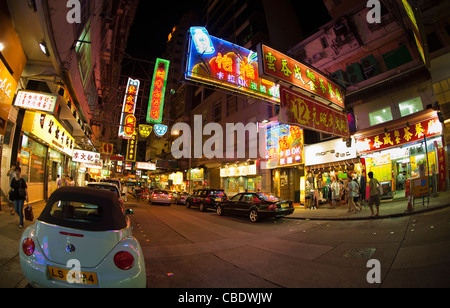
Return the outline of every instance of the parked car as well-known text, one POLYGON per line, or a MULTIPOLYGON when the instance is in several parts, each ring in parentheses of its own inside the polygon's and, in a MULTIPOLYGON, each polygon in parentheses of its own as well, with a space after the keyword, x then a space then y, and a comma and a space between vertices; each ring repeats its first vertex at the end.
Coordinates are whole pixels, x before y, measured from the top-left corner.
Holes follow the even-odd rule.
POLYGON ((51 195, 42 212, 34 224, 25 230, 20 240, 21 246, 19 250, 20 263, 24 274, 28 282, 35 287, 84 287, 88 288, 135 287, 146 287, 146 273, 143 253, 139 242, 133 237, 131 224, 128 215, 132 215, 132 209, 123 210, 116 193, 87 187, 62 187, 51 195))
POLYGON ((120 180, 116 179, 103 179, 102 182, 105 182, 115 184, 118 188, 120 193, 121 191, 122 193, 122 186, 120 180))
POLYGON ((172 197, 168 192, 164 190, 157 189, 152 191, 151 191, 149 195, 149 202, 152 203, 161 203, 168 204, 170 205, 172 201, 172 197))
POLYGON ((119 188, 115 184, 107 182, 89 182, 87 185, 87 187, 95 188, 100 189, 111 191, 117 194, 118 197, 121 203, 123 204, 122 194, 119 190, 119 188))
POLYGON ((189 195, 187 192, 179 192, 177 191, 172 193, 172 201, 176 204, 180 204, 178 203, 185 204, 186 204, 186 201, 189 195))
POLYGON ((259 193, 240 193, 232 197, 229 201, 219 204, 216 211, 219 216, 226 214, 230 214, 248 216, 251 222, 257 222, 260 218, 271 217, 277 218, 292 214, 294 211, 293 202, 291 201, 283 200, 275 194, 258 192, 259 193))
POLYGON ((193 194, 188 197, 186 201, 186 208, 190 208, 193 206, 198 206, 200 211, 205 211, 209 208, 216 209, 218 204, 227 200, 227 196, 223 190, 219 189, 198 189, 193 192, 193 194))

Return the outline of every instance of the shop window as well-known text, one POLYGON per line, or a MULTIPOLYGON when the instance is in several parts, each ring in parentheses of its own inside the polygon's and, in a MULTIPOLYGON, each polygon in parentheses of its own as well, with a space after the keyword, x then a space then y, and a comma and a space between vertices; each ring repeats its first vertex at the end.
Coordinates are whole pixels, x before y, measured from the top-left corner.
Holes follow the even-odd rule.
POLYGON ((10 121, 8 121, 6 126, 5 135, 3 141, 4 144, 9 146, 11 142, 13 134, 13 129, 15 125, 15 124, 10 121))
POLYGON ((416 98, 400 103, 399 106, 400 113, 402 117, 407 116, 409 115, 423 110, 423 105, 422 101, 420 97, 416 97, 416 98))
POLYGON ((374 112, 369 113, 369 117, 370 123, 371 126, 384 123, 393 120, 391 109, 390 107, 386 107, 386 108, 381 109, 374 112))

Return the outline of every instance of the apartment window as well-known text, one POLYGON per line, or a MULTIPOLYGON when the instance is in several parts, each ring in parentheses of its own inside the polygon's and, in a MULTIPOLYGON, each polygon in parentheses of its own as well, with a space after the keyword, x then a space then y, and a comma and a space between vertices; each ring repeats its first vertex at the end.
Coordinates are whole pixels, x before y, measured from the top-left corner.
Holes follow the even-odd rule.
POLYGON ((227 116, 230 116, 236 112, 237 112, 237 97, 232 95, 228 95, 227 98, 227 116))
POLYGON ((218 101, 214 106, 214 113, 213 111, 214 117, 214 122, 217 123, 221 121, 222 107, 222 105, 221 101, 218 101))
POLYGON ((370 126, 371 125, 372 126, 383 123, 394 120, 393 119, 391 109, 390 107, 388 107, 369 113, 370 126))
POLYGON ((399 106, 400 113, 402 117, 407 116, 409 115, 423 110, 423 105, 422 101, 420 97, 416 97, 416 98, 400 103, 399 106))
POLYGON ((326 37, 321 37, 320 40, 321 44, 323 49, 327 48, 329 45, 326 37))

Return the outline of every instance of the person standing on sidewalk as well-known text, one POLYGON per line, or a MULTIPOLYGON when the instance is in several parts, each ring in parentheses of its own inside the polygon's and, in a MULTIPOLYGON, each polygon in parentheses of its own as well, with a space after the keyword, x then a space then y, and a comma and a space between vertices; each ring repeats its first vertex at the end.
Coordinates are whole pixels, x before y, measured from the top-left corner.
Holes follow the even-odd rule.
POLYGON ((372 213, 370 217, 377 216, 379 216, 379 209, 380 203, 379 194, 379 188, 380 184, 379 184, 378 180, 373 177, 373 173, 371 170, 368 174, 369 179, 369 200, 368 204, 372 213), (374 203, 376 207, 376 215, 374 215, 373 206, 374 203))
POLYGON ((21 168, 17 167, 14 172, 15 172, 15 176, 12 180, 10 184, 11 188, 13 191, 14 203, 15 211, 19 216, 19 228, 23 228, 23 221, 24 217, 23 208, 25 200, 29 202, 28 196, 27 185, 25 181, 21 176, 21 168))
MULTIPOLYGON (((20 167, 20 163, 18 162, 15 163, 17 164, 12 165, 10 169, 7 173, 7 175, 9 178, 9 183, 11 184, 12 179, 15 177, 15 170, 20 167)), ((14 201, 12 200, 8 200, 8 203, 11 209, 11 213, 9 213, 13 216, 15 213, 14 205, 14 201)))

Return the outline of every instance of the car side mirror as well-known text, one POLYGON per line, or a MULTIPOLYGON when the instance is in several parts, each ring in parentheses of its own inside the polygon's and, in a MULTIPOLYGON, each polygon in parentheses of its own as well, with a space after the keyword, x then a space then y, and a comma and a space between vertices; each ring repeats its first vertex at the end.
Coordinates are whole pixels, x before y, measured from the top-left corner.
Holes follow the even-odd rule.
POLYGON ((133 209, 126 209, 125 211, 125 215, 134 215, 134 213, 133 209))

